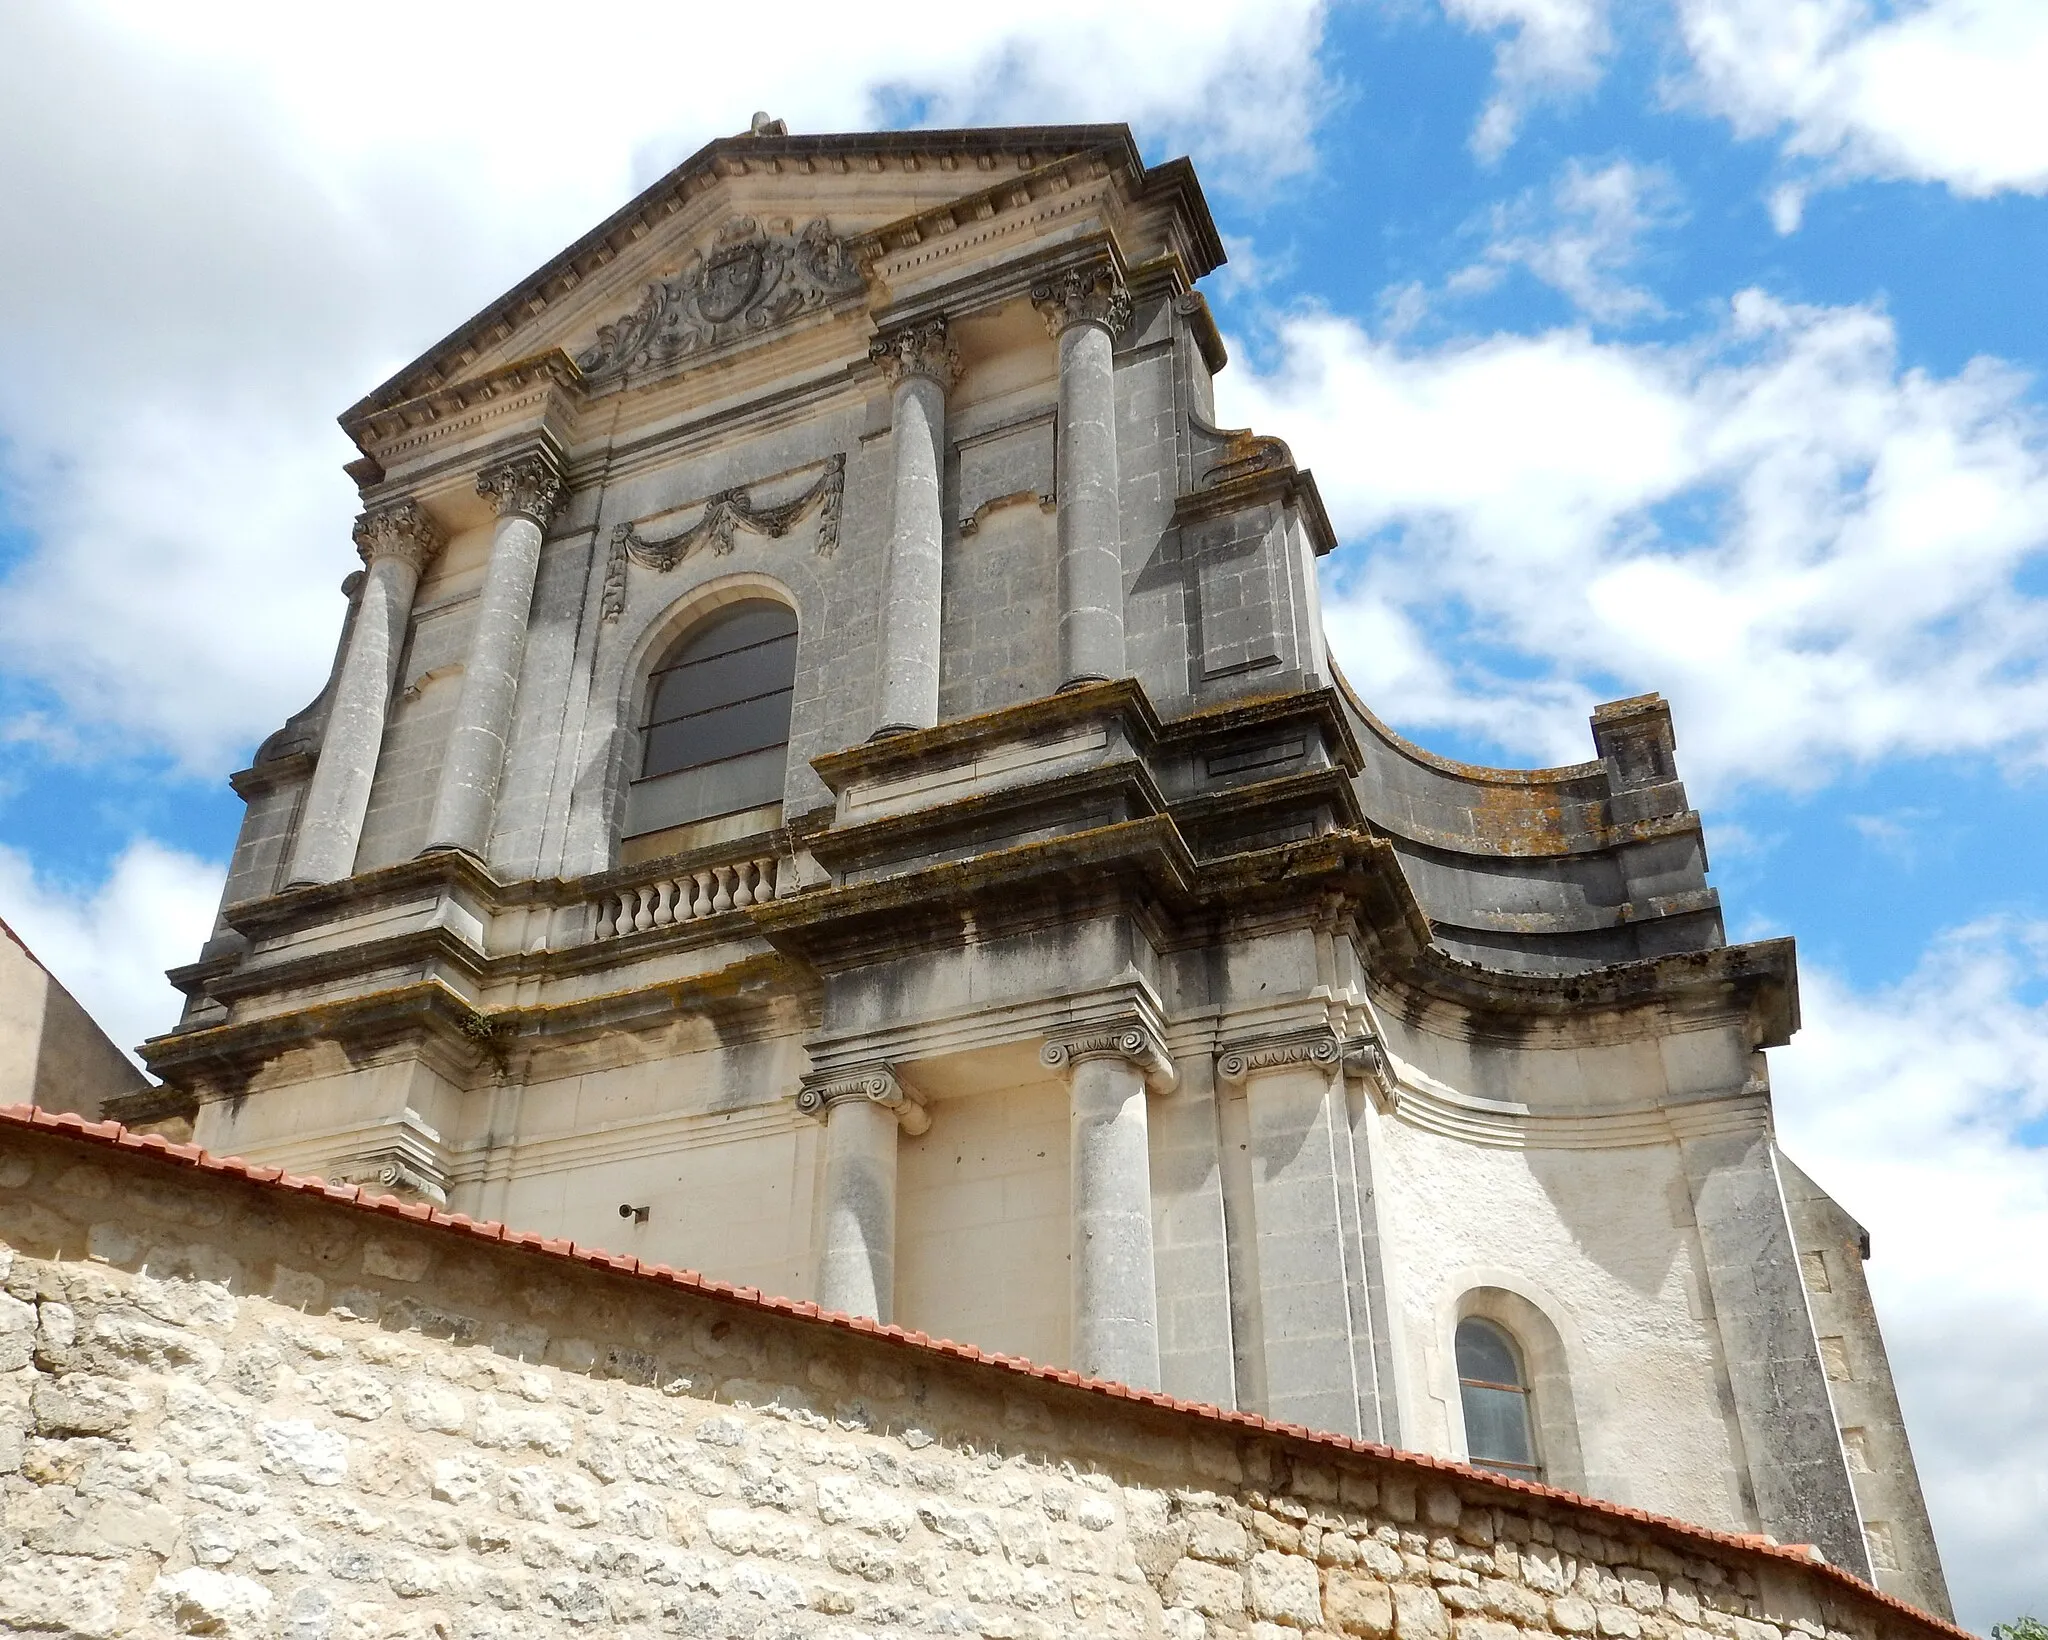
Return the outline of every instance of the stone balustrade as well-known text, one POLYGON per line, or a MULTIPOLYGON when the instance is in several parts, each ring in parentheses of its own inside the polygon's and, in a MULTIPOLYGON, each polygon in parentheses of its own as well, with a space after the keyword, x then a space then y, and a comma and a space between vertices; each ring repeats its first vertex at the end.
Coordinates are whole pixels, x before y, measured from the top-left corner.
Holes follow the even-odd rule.
POLYGON ((600 941, 657 928, 706 919, 721 913, 788 896, 800 886, 794 859, 773 854, 753 854, 728 862, 680 867, 671 862, 655 867, 643 881, 610 886, 597 895, 593 940, 600 941))

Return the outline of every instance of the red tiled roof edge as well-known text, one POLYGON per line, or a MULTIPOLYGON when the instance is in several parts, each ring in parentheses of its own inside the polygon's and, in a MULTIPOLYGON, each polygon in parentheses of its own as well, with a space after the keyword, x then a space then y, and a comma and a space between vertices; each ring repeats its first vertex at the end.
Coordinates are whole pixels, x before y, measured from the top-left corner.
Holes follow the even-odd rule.
POLYGON ((239 1157, 216 1157, 195 1145, 174 1143, 157 1134, 136 1134, 119 1124, 15 1104, 0 1107, 0 1126, 41 1129, 268 1187, 319 1196, 369 1214, 393 1217, 571 1262, 672 1286, 711 1298, 1102 1396, 1132 1402, 1239 1433, 1281 1438, 1337 1453, 1355 1455, 1561 1505, 1738 1552, 1792 1564, 1831 1579, 1856 1594, 1957 1640, 1978 1640, 1977 1636, 1875 1588, 1804 1546, 1773 1544, 1759 1535, 1728 1533, 1455 1462, 1097 1379, 856 1316, 636 1259, 390 1197, 250 1163, 239 1157))

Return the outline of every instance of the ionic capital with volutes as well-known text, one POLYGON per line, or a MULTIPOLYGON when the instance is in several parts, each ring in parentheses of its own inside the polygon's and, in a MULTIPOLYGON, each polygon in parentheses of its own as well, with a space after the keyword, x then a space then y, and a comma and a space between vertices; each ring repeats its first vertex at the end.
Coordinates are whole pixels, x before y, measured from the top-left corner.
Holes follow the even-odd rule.
POLYGON ((566 487, 559 464, 547 451, 536 449, 522 452, 483 469, 476 479, 477 494, 493 504, 500 519, 516 516, 526 517, 545 531, 562 503, 566 487))
POLYGON ((370 509, 358 517, 352 534, 365 565, 386 557, 407 563, 417 572, 422 572, 444 544, 444 532, 415 500, 405 499, 370 509))
POLYGON ((915 1137, 929 1129, 931 1119, 921 1103, 904 1088, 889 1065, 879 1063, 825 1073, 816 1073, 803 1079, 795 1100, 799 1112, 824 1122, 835 1104, 862 1100, 894 1113, 903 1131, 915 1137))
POLYGON ((1219 1050, 1216 1062, 1218 1078, 1228 1085, 1240 1085, 1258 1074, 1307 1066, 1334 1075, 1342 1068, 1342 1048, 1334 1032, 1320 1027, 1309 1030, 1230 1044, 1219 1050))
POLYGON ((1127 1061, 1140 1071, 1152 1091, 1169 1091, 1177 1080, 1177 1071, 1156 1029, 1142 1019, 1128 1017, 1075 1027, 1052 1035, 1041 1047, 1040 1062, 1048 1068, 1064 1072, 1087 1060, 1113 1058, 1127 1061))
POLYGON ((1077 325, 1090 324, 1103 328, 1112 338, 1120 334, 1130 321, 1134 305, 1127 287, 1114 264, 1106 261, 1069 270, 1033 287, 1030 295, 1054 339, 1077 325))
POLYGON ((958 378, 960 367, 958 350, 949 341, 947 321, 942 317, 884 332, 870 343, 869 356, 892 386, 910 377, 924 377, 935 381, 943 389, 949 389, 958 378))

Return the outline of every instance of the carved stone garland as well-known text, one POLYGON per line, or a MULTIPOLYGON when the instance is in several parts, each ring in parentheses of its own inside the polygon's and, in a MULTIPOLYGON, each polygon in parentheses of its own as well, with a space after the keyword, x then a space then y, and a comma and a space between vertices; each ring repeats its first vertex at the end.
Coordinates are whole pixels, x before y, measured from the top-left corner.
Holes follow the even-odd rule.
POLYGON ((734 551, 734 534, 741 529, 773 539, 783 538, 814 509, 820 514, 815 554, 829 557, 836 551, 844 482, 845 454, 837 452, 827 459, 818 478, 798 496, 774 507, 757 508, 751 491, 788 475, 780 475, 751 486, 735 486, 707 497, 699 519, 679 533, 653 540, 640 535, 636 525, 622 522, 613 528, 601 604, 601 620, 616 622, 624 612, 628 559, 665 574, 706 543, 720 556, 734 551))
POLYGON ((681 359, 745 335, 764 331, 805 311, 863 291, 865 282, 843 239, 835 235, 826 219, 813 220, 795 235, 770 235, 752 217, 733 217, 719 231, 708 252, 696 255, 676 276, 649 284, 638 308, 599 329, 596 343, 577 358, 578 367, 593 383, 631 372, 663 369, 681 359))

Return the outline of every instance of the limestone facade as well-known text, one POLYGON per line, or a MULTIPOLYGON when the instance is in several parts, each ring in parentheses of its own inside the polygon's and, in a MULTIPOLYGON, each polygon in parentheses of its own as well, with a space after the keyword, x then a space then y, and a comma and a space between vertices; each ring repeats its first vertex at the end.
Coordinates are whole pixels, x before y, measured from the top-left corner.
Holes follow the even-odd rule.
POLYGON ((148 1085, 146 1079, 5 922, 0 922, 0 1104, 29 1104, 97 1117, 103 1100, 134 1094, 148 1085))
MULTIPOLYGON (((179 1028, 144 1049, 165 1087, 118 1104, 122 1118, 271 1166, 320 1175, 1214 1406, 1451 1458, 1470 1452, 1452 1337, 1472 1315, 1504 1327, 1526 1363, 1540 1474, 1619 1503, 1802 1544, 1936 1612, 1947 1599, 1901 1427, 1856 1471, 1784 1188, 1764 1055, 1798 1024, 1792 943, 1726 944, 1667 709, 1654 695, 1600 708, 1589 763, 1545 771, 1482 770, 1433 757, 1382 726, 1329 661, 1314 565, 1335 543, 1312 480, 1277 438, 1215 428, 1210 385, 1226 354, 1197 286, 1223 252, 1187 163, 1146 167, 1121 126, 793 137, 766 123, 708 147, 347 413, 364 507, 330 683, 234 780, 249 804, 215 936, 177 979, 190 999, 179 1028), (794 615, 794 656, 785 744, 739 739, 724 760, 658 769, 657 679, 721 613, 794 615)), ((1889 1395, 1881 1338, 1866 1304, 1826 1333, 1889 1395)))
POLYGON ((0 1112, 0 1626, 79 1640, 200 1633, 235 1640, 419 1637, 984 1635, 1039 1640, 1080 1633, 1146 1640, 1947 1640, 1961 1632, 1874 1592, 1817 1559, 1439 1462, 1170 1402, 618 1259, 310 1181, 294 1181, 22 1110, 0 1112))

